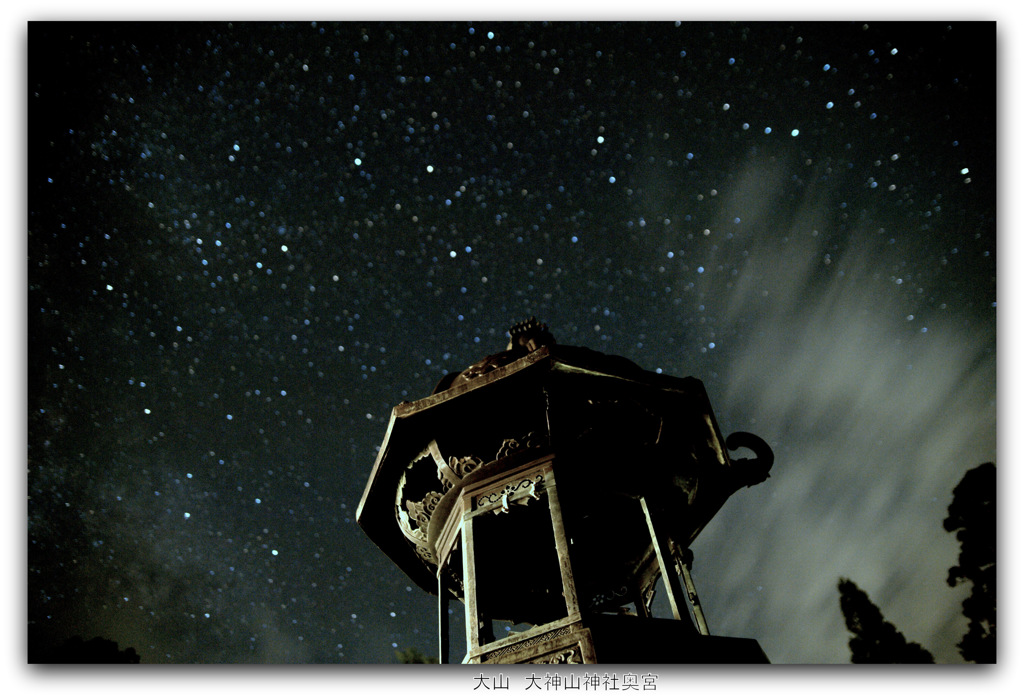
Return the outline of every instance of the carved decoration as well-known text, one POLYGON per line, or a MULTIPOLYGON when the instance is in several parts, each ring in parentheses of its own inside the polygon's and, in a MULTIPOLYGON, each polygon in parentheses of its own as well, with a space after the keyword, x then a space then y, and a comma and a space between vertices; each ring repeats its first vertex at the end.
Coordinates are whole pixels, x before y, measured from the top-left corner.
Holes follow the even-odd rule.
POLYGON ((543 489, 537 486, 542 485, 545 477, 542 472, 531 478, 524 478, 516 482, 509 482, 501 488, 479 496, 476 501, 476 508, 485 508, 491 505, 500 503, 500 507, 494 509, 494 513, 508 513, 511 504, 528 504, 531 499, 538 500, 543 489))
POLYGON ((441 498, 441 494, 436 492, 429 492, 420 502, 406 500, 404 509, 400 508, 397 513, 400 527, 408 540, 415 548, 418 556, 427 563, 437 564, 436 555, 427 544, 427 530, 431 517, 441 498))
POLYGON ((528 663, 535 664, 582 664, 582 649, 578 644, 555 653, 539 657, 532 660, 528 663))
POLYGON ((739 472, 742 483, 749 487, 763 482, 769 477, 769 473, 774 461, 774 455, 768 444, 758 436, 747 432, 734 432, 727 437, 726 444, 728 450, 736 450, 740 448, 746 448, 754 452, 756 457, 752 459, 733 459, 732 463, 735 469, 739 472))
POLYGON ((435 390, 435 394, 440 389, 446 389, 452 385, 473 380, 515 361, 542 347, 556 345, 555 339, 546 325, 532 318, 516 324, 509 330, 510 340, 505 351, 485 357, 449 380, 443 381, 435 390))
POLYGON ((453 456, 449 458, 449 467, 460 479, 464 479, 467 475, 484 465, 483 460, 473 455, 458 457, 453 456))
POLYGON ((573 631, 567 627, 563 627, 529 638, 525 639, 520 642, 500 648, 482 655, 480 658, 481 662, 492 663, 496 659, 536 646, 544 642, 571 634, 573 631))
POLYGON ((510 339, 508 349, 520 347, 522 351, 531 352, 543 346, 550 346, 556 343, 547 325, 538 321, 534 316, 515 324, 509 330, 510 339))
POLYGON ((621 605, 622 599, 632 600, 630 589, 624 585, 617 589, 611 589, 596 593, 592 596, 588 606, 590 610, 597 611, 610 605, 621 605))
POLYGON ((534 431, 519 439, 512 438, 504 439, 502 444, 497 453, 496 459, 500 459, 527 450, 544 446, 543 435, 534 431))
POLYGON ((414 545, 416 550, 421 559, 436 565, 436 557, 430 549, 424 545, 414 545))
POLYGON ((418 502, 407 500, 405 504, 407 510, 412 519, 418 524, 418 528, 425 531, 427 526, 429 525, 430 519, 442 496, 439 492, 429 492, 422 501, 418 502))

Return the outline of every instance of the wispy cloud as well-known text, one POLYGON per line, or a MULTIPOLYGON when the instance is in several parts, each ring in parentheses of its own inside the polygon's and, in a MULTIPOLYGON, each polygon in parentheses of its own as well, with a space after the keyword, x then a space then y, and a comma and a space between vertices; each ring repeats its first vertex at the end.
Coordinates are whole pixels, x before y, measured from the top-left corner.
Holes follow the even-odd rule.
POLYGON ((709 288, 709 297, 723 297, 729 322, 744 328, 729 351, 723 381, 726 388, 715 409, 755 421, 748 426, 771 443, 778 456, 771 480, 757 488, 739 493, 698 543, 701 556, 708 558, 707 578, 737 584, 708 605, 727 633, 757 636, 775 662, 847 662, 849 658, 835 584, 841 575, 855 579, 909 638, 926 644, 939 661, 958 661, 955 646, 963 629, 958 621, 962 592, 945 586, 946 571, 956 560, 956 541, 940 527, 954 487, 966 470, 995 456, 995 319, 962 310, 907 312, 933 291, 896 283, 888 272, 898 260, 889 238, 865 228, 854 229, 836 246, 837 232, 828 222, 829 191, 814 192, 785 216, 769 204, 783 193, 786 172, 755 161, 738 181, 723 209, 743 208, 748 260, 733 288, 709 288), (773 227, 777 233, 760 239, 754 231, 773 227))

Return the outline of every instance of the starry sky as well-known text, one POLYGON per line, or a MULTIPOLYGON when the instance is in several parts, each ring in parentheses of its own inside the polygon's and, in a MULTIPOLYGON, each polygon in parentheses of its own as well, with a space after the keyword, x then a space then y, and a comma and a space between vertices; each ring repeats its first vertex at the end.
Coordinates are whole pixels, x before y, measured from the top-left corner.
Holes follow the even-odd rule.
POLYGON ((901 630, 944 662, 957 663, 965 590, 945 585, 959 548, 942 526, 953 488, 968 469, 996 458, 996 30, 993 22, 362 22, 30 23, 27 32, 27 617, 30 648, 98 635, 135 648, 144 663, 388 663, 409 647, 436 655, 436 599, 413 586, 363 534, 354 516, 393 405, 428 395, 441 378, 505 347, 508 326, 532 315, 547 323, 558 341, 628 357, 646 369, 703 380, 723 432, 753 431, 777 454, 771 480, 735 494, 694 544, 694 577, 712 634, 756 638, 775 664, 846 663, 850 657, 835 584, 841 576, 853 579, 901 630))

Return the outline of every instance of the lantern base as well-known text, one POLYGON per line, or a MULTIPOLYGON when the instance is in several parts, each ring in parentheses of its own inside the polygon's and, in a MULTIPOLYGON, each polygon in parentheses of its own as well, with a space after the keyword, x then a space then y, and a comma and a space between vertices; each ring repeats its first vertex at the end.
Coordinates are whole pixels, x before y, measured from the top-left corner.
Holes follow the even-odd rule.
POLYGON ((584 620, 555 622, 481 648, 465 659, 465 663, 512 664, 769 664, 769 660, 756 640, 697 634, 688 621, 621 615, 593 615, 584 620))

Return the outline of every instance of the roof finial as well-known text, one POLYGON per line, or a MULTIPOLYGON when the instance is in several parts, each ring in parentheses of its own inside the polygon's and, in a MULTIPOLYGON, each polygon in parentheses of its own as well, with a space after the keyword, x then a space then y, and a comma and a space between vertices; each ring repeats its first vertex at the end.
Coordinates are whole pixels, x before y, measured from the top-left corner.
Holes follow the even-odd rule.
POLYGON ((556 342, 547 325, 538 321, 534 316, 529 319, 513 324, 509 331, 510 339, 507 350, 521 347, 525 349, 527 353, 534 351, 539 347, 555 345, 556 342))

